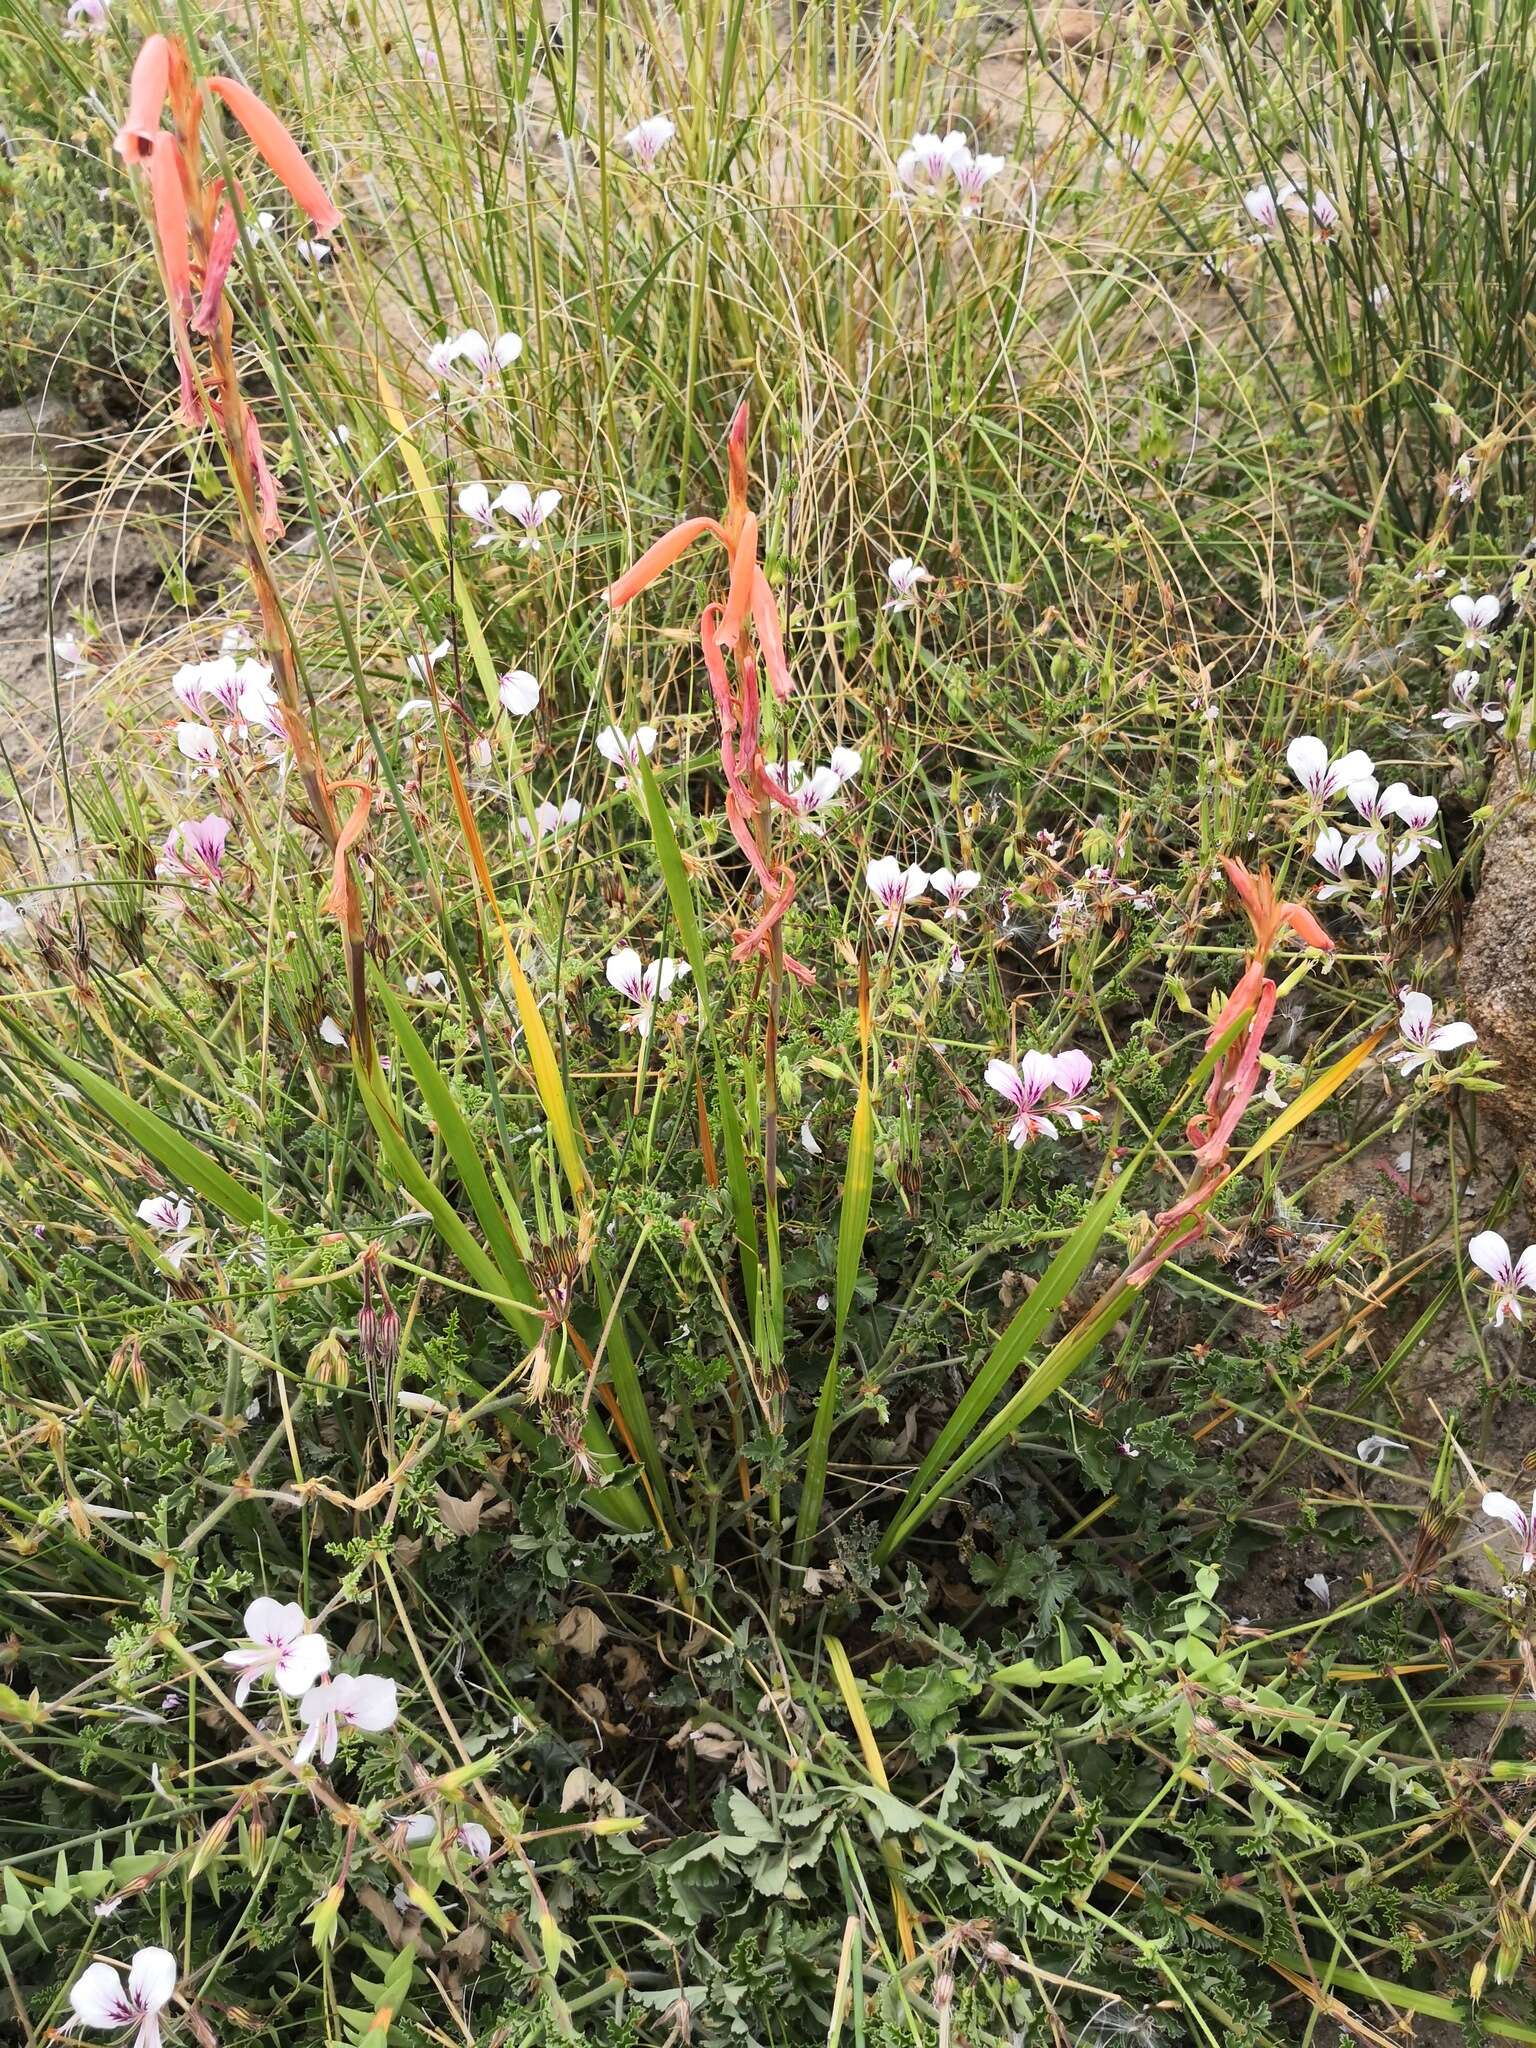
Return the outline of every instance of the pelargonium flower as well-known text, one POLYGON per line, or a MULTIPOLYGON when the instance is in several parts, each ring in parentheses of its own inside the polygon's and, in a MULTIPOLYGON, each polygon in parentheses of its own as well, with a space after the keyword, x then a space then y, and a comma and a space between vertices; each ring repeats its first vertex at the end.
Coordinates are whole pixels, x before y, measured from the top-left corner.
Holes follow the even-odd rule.
POLYGON ((929 877, 929 883, 935 894, 944 898, 947 906, 942 914, 944 921, 964 922, 967 915, 963 901, 979 887, 980 877, 977 872, 967 869, 952 871, 946 867, 933 871, 929 877))
POLYGON ((529 845, 535 845, 562 827, 575 823, 582 816, 582 806, 576 798, 567 798, 558 805, 548 799, 535 807, 532 822, 522 816, 516 821, 519 833, 529 845))
POLYGON ((539 680, 529 671, 514 669, 501 674, 498 684, 498 699, 503 709, 511 716, 521 718, 532 713, 540 702, 541 688, 539 680))
POLYGON ((327 1766, 335 1759, 341 1726, 380 1733, 392 1727, 398 1715, 397 1685, 393 1679, 371 1674, 357 1675, 342 1674, 333 1679, 322 1679, 304 1694, 297 1712, 304 1731, 294 1753, 293 1762, 300 1766, 318 1751, 321 1764, 327 1766))
POLYGON ((475 547, 485 547, 493 544, 498 534, 490 491, 483 482, 475 481, 459 489, 456 501, 461 514, 478 530, 475 547))
POLYGON ((1016 1113, 1008 1135, 1009 1144, 1020 1149, 1036 1138, 1055 1140, 1059 1133, 1050 1117, 1039 1113, 1039 1105, 1056 1084, 1056 1063, 1052 1055, 1032 1050, 1025 1053, 1017 1067, 995 1058, 988 1063, 984 1076, 986 1083, 1012 1106, 1016 1113))
POLYGON ((884 929, 895 930, 905 906, 923 895, 928 884, 929 876, 916 863, 903 869, 894 856, 886 856, 869 863, 866 869, 866 885, 882 907, 879 923, 884 929))
POLYGON ((220 764, 220 753, 218 736, 209 726, 193 721, 180 721, 176 727, 176 744, 181 755, 194 765, 210 773, 217 771, 220 764))
POLYGON ((1053 1082, 1061 1100, 1051 1106, 1053 1116, 1064 1122, 1075 1131, 1081 1131, 1087 1124, 1101 1121, 1099 1113, 1082 1105, 1081 1100, 1091 1081, 1093 1064, 1087 1055, 1076 1049, 1069 1049, 1056 1055, 1053 1064, 1053 1082))
POLYGON ((241 1674, 234 1691, 235 1705, 242 1706, 258 1679, 270 1678, 285 1695, 296 1698, 306 1693, 329 1670, 330 1650, 325 1637, 310 1631, 308 1620, 298 1604, 260 1596, 249 1604, 243 1616, 247 1645, 226 1652, 220 1662, 241 1674))
POLYGON ((1474 700, 1483 679, 1477 671, 1467 667, 1451 677, 1450 690, 1453 701, 1450 707, 1434 714, 1434 720, 1448 731, 1481 724, 1502 724, 1506 715, 1504 707, 1493 703, 1479 705, 1474 700))
POLYGON ((622 948, 611 956, 606 965, 606 977, 610 985, 635 1005, 636 1015, 622 1024, 620 1030, 637 1032, 643 1037, 649 1034, 656 1005, 666 1000, 677 981, 690 972, 688 962, 666 957, 644 964, 635 948, 622 948))
POLYGON ((1467 1251, 1469 1258, 1488 1278, 1492 1286, 1491 1319, 1495 1326, 1501 1326, 1507 1313, 1523 1323, 1522 1293, 1536 1287, 1536 1245, 1529 1245, 1515 1258, 1502 1234, 1489 1230, 1478 1234, 1469 1241, 1467 1251))
POLYGON ((950 170, 962 199, 960 210, 962 217, 972 217, 979 209, 985 187, 1005 168, 1007 160, 1004 156, 983 152, 973 153, 968 146, 963 145, 950 157, 950 170))
POLYGON ((136 1214, 149 1229, 159 1235, 170 1236, 185 1232, 191 1224, 193 1212, 187 1199, 165 1194, 145 1197, 138 1203, 136 1214))
POLYGON ((1433 1021, 1433 1004, 1428 994, 1405 987, 1399 990, 1400 1009, 1399 1028, 1402 1047, 1385 1054, 1386 1061, 1408 1075, 1427 1065, 1435 1065, 1441 1054, 1458 1050, 1476 1042, 1477 1034, 1467 1022, 1455 1021, 1436 1026, 1433 1021))
POLYGON ((1392 845, 1389 875, 1387 847, 1376 833, 1366 833, 1359 836, 1355 844, 1355 851, 1362 867, 1384 891, 1396 876, 1417 862, 1427 842, 1409 835, 1392 845))
MULTIPOLYGON (((597 748, 604 758, 616 767, 636 768, 642 757, 649 757, 654 750, 658 736, 657 729, 649 724, 638 727, 633 735, 627 735, 616 724, 601 729, 596 737, 597 748)), ((623 789, 628 786, 628 774, 620 774, 616 779, 616 788, 623 789)))
POLYGON ((647 166, 653 165, 660 154, 676 135, 676 125, 668 116, 657 114, 645 118, 628 131, 622 138, 623 143, 637 163, 647 166))
POLYGON ((205 715, 210 700, 219 704, 230 717, 235 717, 242 685, 238 666, 231 655, 225 654, 211 660, 185 663, 180 666, 172 680, 172 691, 185 710, 194 718, 205 715))
POLYGON ((525 551, 538 552, 541 545, 537 537, 538 530, 550 517, 561 502, 561 493, 554 489, 545 489, 534 495, 526 483, 514 482, 505 487, 493 502, 494 508, 503 511, 524 529, 524 536, 518 545, 525 551))
POLYGON ((949 172, 956 157, 963 151, 969 156, 969 147, 963 132, 952 130, 942 136, 932 132, 919 132, 899 155, 897 161, 897 173, 904 184, 910 186, 925 178, 930 185, 939 185, 949 172))
POLYGON ((465 364, 487 382, 516 362, 523 352, 524 344, 521 335, 508 331, 489 339, 477 329, 470 328, 456 335, 446 335, 427 352, 427 368, 440 380, 459 364, 465 364))
POLYGON ((1520 1567, 1522 1576, 1528 1575, 1536 1564, 1536 1494, 1533 1494, 1530 1512, 1524 1511, 1514 1499, 1499 1491, 1492 1491, 1482 1496, 1481 1512, 1490 1518, 1503 1522, 1514 1531, 1520 1543, 1522 1553, 1520 1567))
POLYGON ((1319 900, 1325 901, 1346 891, 1351 883, 1346 873, 1366 834, 1346 834, 1335 827, 1327 827, 1319 833, 1313 849, 1312 860, 1332 879, 1326 884, 1320 885, 1317 892, 1319 900))
POLYGON ((224 851, 232 823, 220 814, 211 813, 201 819, 182 821, 173 827, 165 842, 156 871, 163 877, 191 880, 210 887, 221 880, 224 851))
POLYGON ((406 669, 413 679, 422 683, 427 682, 436 666, 449 658, 452 650, 450 641, 446 639, 440 641, 425 654, 411 654, 406 657, 406 669))
POLYGON ((776 800, 798 818, 801 831, 823 837, 824 829, 816 820, 816 814, 834 804, 847 782, 858 776, 863 758, 856 749, 834 749, 831 762, 807 775, 800 761, 791 759, 782 770, 777 763, 764 762, 763 776, 776 800))
POLYGON ((72 0, 66 12, 66 20, 69 26, 78 35, 98 35, 104 33, 108 25, 108 17, 111 0, 72 0))
POLYGON ((1299 735, 1288 745, 1286 759, 1291 771, 1315 805, 1320 805, 1354 784, 1361 784, 1373 777, 1374 767, 1370 757, 1360 750, 1352 750, 1331 759, 1322 740, 1313 735, 1299 735))
POLYGON ((883 609, 893 614, 909 608, 921 583, 933 580, 929 571, 913 558, 900 556, 887 563, 886 576, 896 595, 884 604, 883 609))
POLYGON ((1412 844, 1416 849, 1439 849, 1440 841, 1429 836, 1428 828, 1440 814, 1438 800, 1433 794, 1412 792, 1405 783, 1398 782, 1388 786, 1381 799, 1383 812, 1401 822, 1405 832, 1404 845, 1412 844))
POLYGON ((1470 651, 1487 648, 1489 633, 1500 617, 1503 603, 1497 594, 1488 593, 1475 597, 1461 593, 1448 601, 1448 607, 1463 629, 1463 646, 1470 651))
POLYGON ((113 2030, 135 2025, 134 2048, 159 2048, 161 2032, 159 2015, 174 1995, 179 1972, 176 1956, 162 1947, 152 1946, 138 1950, 133 1956, 126 1982, 106 1960, 91 1963, 72 1986, 69 1996, 74 2018, 72 2023, 95 2029, 113 2030))
MULTIPOLYGON (((1282 197, 1266 183, 1261 183, 1243 194, 1243 207, 1264 239, 1279 233, 1282 197)), ((1293 188, 1283 187, 1285 193, 1293 188)))

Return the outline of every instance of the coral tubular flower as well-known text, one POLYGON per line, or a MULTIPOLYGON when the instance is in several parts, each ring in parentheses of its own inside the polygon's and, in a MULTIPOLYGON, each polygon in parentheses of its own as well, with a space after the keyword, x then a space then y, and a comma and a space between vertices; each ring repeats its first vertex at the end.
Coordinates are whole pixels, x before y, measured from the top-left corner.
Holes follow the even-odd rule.
POLYGON ((318 235, 332 233, 341 225, 342 215, 326 192, 292 135, 261 99, 238 81, 220 75, 206 80, 207 89, 225 104, 265 162, 312 222, 318 235))
POLYGON ((763 815, 777 798, 762 756, 758 661, 761 656, 777 701, 786 701, 794 687, 784 654, 778 609, 757 559, 758 522, 747 506, 748 407, 743 401, 734 416, 727 442, 728 493, 724 520, 698 516, 680 521, 607 589, 607 602, 614 611, 627 605, 678 560, 696 541, 710 537, 724 549, 730 564, 725 602, 706 605, 699 622, 700 643, 719 722, 721 763, 727 785, 726 822, 763 890, 764 906, 756 924, 736 933, 733 956, 739 963, 759 953, 806 983, 814 979, 809 970, 782 950, 780 927, 795 895, 794 875, 785 867, 775 867, 763 842, 763 815))
POLYGON ((127 116, 115 139, 116 151, 130 164, 147 160, 160 129, 160 119, 169 93, 173 46, 167 37, 157 34, 148 37, 138 53, 131 75, 127 116))

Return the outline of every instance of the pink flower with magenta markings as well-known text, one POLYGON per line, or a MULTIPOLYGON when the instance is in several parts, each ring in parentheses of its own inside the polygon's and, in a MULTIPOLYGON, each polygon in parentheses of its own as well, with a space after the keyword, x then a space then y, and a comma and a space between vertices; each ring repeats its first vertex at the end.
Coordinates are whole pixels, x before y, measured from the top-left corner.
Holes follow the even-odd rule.
POLYGON ((623 136, 622 141, 636 163, 648 167, 654 164, 661 153, 676 135, 676 125, 668 116, 658 114, 647 117, 638 123, 623 136))
POLYGON ((933 580, 929 571, 919 562, 912 558, 900 556, 888 562, 886 574, 895 596, 885 602, 883 609, 894 614, 909 609, 921 583, 933 580))
POLYGON ((518 360, 524 349, 522 337, 513 332, 502 332, 490 340, 477 329, 470 328, 456 335, 447 335, 429 349, 426 359, 428 369, 441 381, 462 364, 488 383, 518 360))
POLYGON ((157 864, 157 874, 163 878, 193 881, 211 889, 221 880, 224 855, 231 822, 220 814, 211 813, 201 819, 182 821, 175 826, 167 837, 157 864))
POLYGON ((244 1617, 247 1645, 224 1653, 222 1664, 241 1673, 234 1692, 235 1705, 242 1706, 257 1679, 270 1678, 282 1693, 297 1698, 304 1694, 329 1670, 330 1648, 324 1637, 310 1631, 308 1620, 296 1603, 282 1603, 263 1595, 249 1604, 244 1617))
POLYGON ((179 1972, 175 1956, 163 1948, 154 1945, 135 1952, 126 1981, 108 1961, 93 1961, 76 1981, 69 1994, 74 2024, 95 2029, 114 2030, 135 2025, 134 2048, 158 2048, 161 2040, 160 2014, 174 1995, 179 1972))
POLYGON ((482 481, 475 481, 459 489, 456 502, 461 515, 477 530, 476 547, 481 548, 492 545, 499 538, 490 490, 482 481))
POLYGON ((668 957, 644 964, 635 948, 622 948, 611 956, 606 965, 606 977, 610 985, 634 1004, 636 1015, 620 1025, 621 1030, 647 1036, 651 1028, 656 1005, 666 1000, 677 981, 689 973, 689 963, 668 957))
POLYGON ((186 1199, 168 1195, 146 1196, 139 1202, 136 1213, 149 1229, 159 1235, 173 1236, 187 1230, 191 1223, 193 1212, 190 1204, 186 1199))
POLYGON ((529 715, 537 708, 541 694, 541 686, 537 677, 525 670, 515 669, 500 675, 498 686, 498 698, 501 708, 511 716, 520 718, 529 715))
POLYGON ((536 845, 549 836, 578 821, 582 814, 582 805, 573 796, 556 805, 551 799, 536 805, 531 823, 526 817, 516 820, 519 833, 529 845, 536 845))
POLYGON ((1039 1105, 1055 1085, 1055 1059, 1050 1055, 1033 1050, 1025 1053, 1017 1068, 997 1058, 988 1062, 984 1077, 986 1084, 1006 1100, 1017 1112, 1008 1134, 1009 1144, 1021 1148, 1036 1138, 1055 1140, 1058 1135, 1055 1123, 1047 1116, 1039 1113, 1039 1105))
POLYGON ((765 762, 762 773, 774 800, 798 818, 801 831, 824 837, 824 828, 814 820, 819 812, 833 805, 847 783, 857 776, 862 766, 862 755, 854 749, 839 748, 834 750, 830 763, 807 774, 800 760, 791 760, 781 769, 777 763, 765 762))
POLYGON ((1468 1258, 1488 1277, 1492 1287, 1491 1319, 1495 1326, 1501 1326, 1507 1313, 1523 1323, 1522 1293, 1536 1288, 1536 1245, 1529 1245, 1515 1258, 1502 1234, 1489 1230, 1475 1235, 1467 1245, 1468 1258))
POLYGON ((943 182, 962 152, 969 156, 969 146, 963 133, 956 128, 941 136, 933 132, 919 132, 897 158, 897 173, 903 183, 911 187, 923 180, 935 186, 943 182))
POLYGON ((1017 1067, 997 1058, 989 1062, 984 1076, 987 1085, 1009 1102, 1016 1114, 1007 1138, 1018 1149, 1037 1138, 1056 1140, 1060 1123, 1076 1131, 1100 1120, 1098 1113, 1083 1106, 1081 1100, 1092 1077, 1092 1061, 1075 1048, 1054 1056, 1033 1050, 1026 1052, 1017 1067), (1045 1101, 1053 1092, 1058 1100, 1045 1101))
POLYGON ((298 1712, 304 1731, 294 1753, 294 1764, 302 1765, 318 1752, 320 1764, 329 1766, 335 1758, 341 1727, 381 1733, 393 1726, 399 1712, 396 1681, 381 1676, 341 1674, 334 1679, 322 1679, 303 1696, 298 1712))

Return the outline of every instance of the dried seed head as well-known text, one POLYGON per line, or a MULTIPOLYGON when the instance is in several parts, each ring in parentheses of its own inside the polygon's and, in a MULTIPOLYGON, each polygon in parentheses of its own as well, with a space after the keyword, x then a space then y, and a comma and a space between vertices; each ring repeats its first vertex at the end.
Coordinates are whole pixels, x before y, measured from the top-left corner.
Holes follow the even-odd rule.
POLYGON ((552 1324, 564 1324, 568 1318, 582 1260, 575 1235, 568 1230, 546 1240, 534 1240, 530 1246, 527 1261, 529 1277, 544 1306, 546 1315, 552 1324))

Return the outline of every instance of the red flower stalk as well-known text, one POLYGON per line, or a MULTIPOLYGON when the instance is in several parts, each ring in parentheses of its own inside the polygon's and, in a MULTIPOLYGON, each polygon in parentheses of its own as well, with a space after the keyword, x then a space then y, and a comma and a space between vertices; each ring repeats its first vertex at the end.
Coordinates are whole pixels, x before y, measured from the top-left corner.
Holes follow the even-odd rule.
MULTIPOLYGON (((756 924, 734 933, 733 957, 740 962, 757 954, 772 961, 782 921, 794 898, 795 882, 787 866, 774 867, 766 845, 766 822, 773 804, 785 804, 784 794, 763 770, 758 665, 761 658, 777 701, 784 702, 793 692, 776 601, 757 558, 758 520, 748 507, 747 440, 750 414, 745 401, 736 409, 727 443, 728 493, 724 518, 696 517, 683 520, 653 545, 607 591, 608 604, 617 611, 642 592, 699 540, 711 537, 724 548, 730 566, 725 600, 707 605, 700 619, 701 648, 716 707, 728 824, 763 891, 765 906, 756 924)), ((803 982, 811 982, 812 972, 785 953, 781 964, 803 982)))
MULTIPOLYGON (((190 427, 201 424, 206 411, 191 350, 190 334, 206 336, 214 343, 212 375, 203 380, 209 404, 229 446, 249 464, 248 488, 243 493, 269 541, 282 534, 275 489, 253 420, 238 399, 227 360, 229 336, 224 321, 224 288, 235 251, 238 229, 220 179, 205 184, 201 171, 200 135, 206 90, 194 78, 179 40, 153 34, 143 45, 132 70, 128 111, 115 143, 128 166, 148 168, 156 240, 168 301, 180 375, 183 415, 190 427), (167 103, 173 116, 170 130, 160 126, 167 103)), ((254 93, 236 81, 218 76, 206 81, 206 89, 226 105, 268 165, 321 232, 332 232, 342 218, 287 129, 254 93)))
POLYGON ((249 89, 226 77, 197 82, 180 41, 155 34, 144 43, 132 70, 128 110, 115 144, 130 168, 147 169, 157 248, 167 295, 185 420, 195 428, 211 415, 222 440, 239 507, 249 569, 262 614, 263 636, 280 690, 284 725, 314 820, 331 851, 332 881, 324 908, 341 922, 349 961, 355 1043, 365 1060, 371 1056, 361 907, 351 865, 351 853, 368 822, 372 793, 363 789, 344 826, 338 818, 333 794, 358 783, 329 783, 312 734, 293 646, 264 545, 282 534, 277 489, 255 417, 243 400, 234 351, 232 314, 224 289, 239 240, 236 217, 222 178, 204 179, 201 156, 201 128, 208 92, 224 103, 266 162, 322 233, 334 230, 341 217, 284 125, 249 89), (200 374, 192 337, 205 342, 205 366, 200 374), (168 105, 172 125, 161 126, 168 105))

